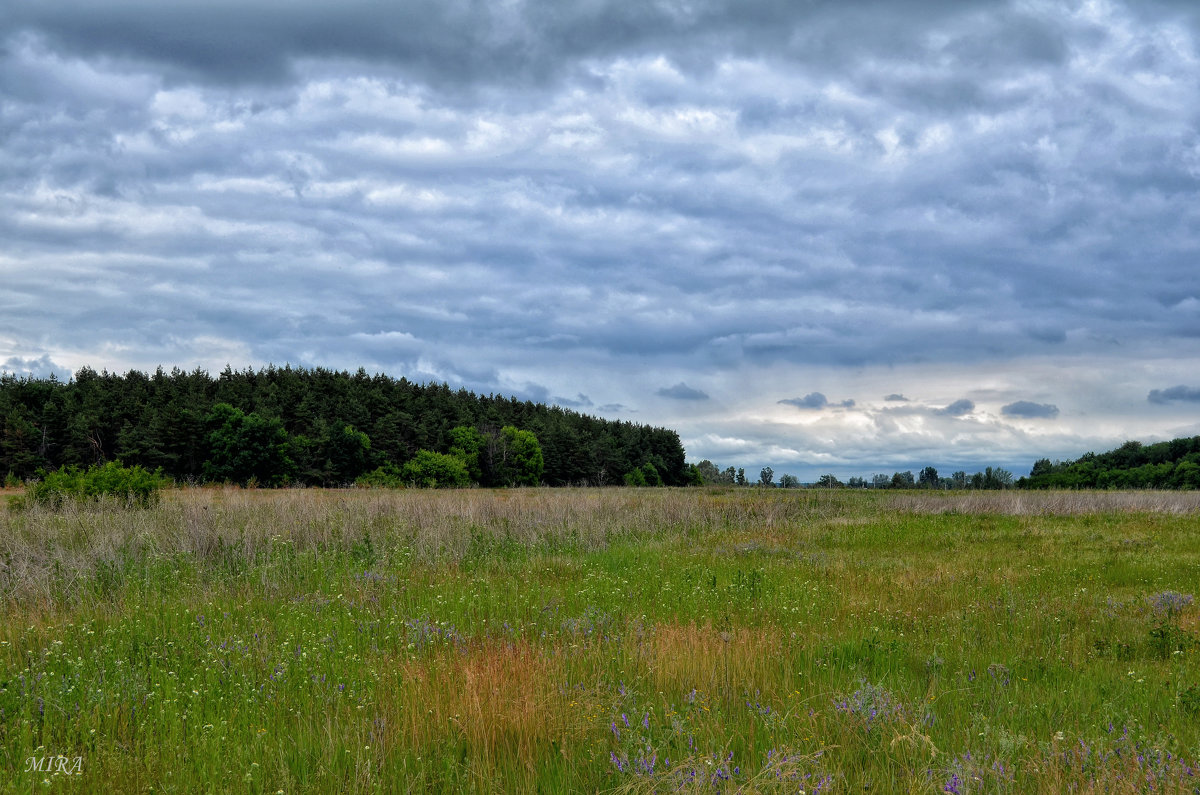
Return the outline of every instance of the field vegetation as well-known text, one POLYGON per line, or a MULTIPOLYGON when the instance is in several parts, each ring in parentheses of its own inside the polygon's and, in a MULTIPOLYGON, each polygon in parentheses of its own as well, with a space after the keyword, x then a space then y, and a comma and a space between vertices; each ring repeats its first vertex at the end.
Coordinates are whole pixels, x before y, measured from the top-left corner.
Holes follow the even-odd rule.
POLYGON ((836 792, 1200 792, 1200 496, 1194 493, 954 492, 749 489, 261 490, 171 489, 143 509, 111 497, 0 509, 0 791, 349 792, 399 791, 836 792), (28 771, 28 759, 82 759, 79 769, 28 771))

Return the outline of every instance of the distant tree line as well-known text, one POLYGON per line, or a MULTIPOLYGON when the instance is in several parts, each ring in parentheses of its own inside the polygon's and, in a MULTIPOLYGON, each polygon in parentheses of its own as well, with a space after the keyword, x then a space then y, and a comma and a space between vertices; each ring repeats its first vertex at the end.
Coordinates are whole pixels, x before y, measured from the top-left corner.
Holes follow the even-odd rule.
MULTIPOLYGON (((983 471, 968 475, 965 471, 955 472, 951 477, 939 477, 938 471, 933 466, 923 468, 917 477, 910 471, 896 472, 891 475, 875 474, 869 478, 854 476, 844 482, 831 474, 822 475, 816 482, 809 484, 809 488, 896 489, 926 488, 939 489, 1004 489, 1015 487, 1013 473, 1001 468, 988 467, 983 471)), ((774 471, 770 466, 762 468, 757 480, 748 480, 744 468, 729 467, 724 470, 706 459, 694 465, 696 477, 701 483, 746 486, 789 488, 800 488, 805 486, 792 474, 783 474, 777 484, 774 479, 774 471)))
MULTIPOLYGON (((940 476, 936 467, 926 466, 915 477, 911 470, 890 474, 874 474, 870 478, 850 477, 844 485, 848 488, 897 489, 985 490, 1000 490, 1014 488, 1014 475, 1008 470, 998 467, 987 467, 983 470, 970 474, 960 469, 948 477, 940 476)), ((837 487, 842 485, 833 475, 823 475, 816 485, 820 487, 837 487)))
POLYGON ((225 370, 215 377, 202 370, 118 374, 83 368, 69 381, 0 375, 0 475, 22 480, 70 466, 86 467, 111 461, 161 472, 179 481, 323 485, 344 485, 363 478, 379 483, 411 481, 432 485, 610 484, 685 485, 696 480, 675 430, 598 418, 557 407, 495 395, 478 395, 442 384, 419 384, 400 378, 356 372, 271 366, 257 370, 225 370))
POLYGON ((736 469, 732 466, 723 470, 709 460, 705 459, 695 465, 696 476, 703 484, 747 485, 744 468, 736 469))
POLYGON ((1118 448, 1102 454, 1088 453, 1074 461, 1039 460, 1034 464, 1029 477, 1019 479, 1019 487, 1034 489, 1200 489, 1200 436, 1145 445, 1137 441, 1129 441, 1118 448))
MULTIPOLYGON (((1200 489, 1200 436, 1146 445, 1137 441, 1128 441, 1119 448, 1102 454, 1088 453, 1074 461, 1037 460, 1029 476, 1016 479, 1010 471, 995 466, 970 474, 958 470, 948 477, 941 477, 935 467, 927 466, 916 475, 909 471, 873 475, 869 478, 854 476, 844 482, 831 474, 822 475, 810 488, 992 490, 1016 488, 1023 489, 1200 489)), ((697 476, 705 483, 775 487, 773 470, 769 467, 763 468, 757 481, 748 480, 743 469, 728 468, 724 470, 706 459, 694 466, 697 476)), ((780 477, 778 487, 795 488, 802 486, 791 474, 780 477)))

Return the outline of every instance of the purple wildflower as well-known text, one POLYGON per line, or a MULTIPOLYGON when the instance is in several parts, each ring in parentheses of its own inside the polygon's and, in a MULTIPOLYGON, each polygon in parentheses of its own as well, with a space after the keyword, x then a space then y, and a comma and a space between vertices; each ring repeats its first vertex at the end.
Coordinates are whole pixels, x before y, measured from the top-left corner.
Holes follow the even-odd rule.
POLYGON ((1183 594, 1173 591, 1166 591, 1149 597, 1150 604, 1156 614, 1164 615, 1169 618, 1178 614, 1193 603, 1194 597, 1189 594, 1183 594))

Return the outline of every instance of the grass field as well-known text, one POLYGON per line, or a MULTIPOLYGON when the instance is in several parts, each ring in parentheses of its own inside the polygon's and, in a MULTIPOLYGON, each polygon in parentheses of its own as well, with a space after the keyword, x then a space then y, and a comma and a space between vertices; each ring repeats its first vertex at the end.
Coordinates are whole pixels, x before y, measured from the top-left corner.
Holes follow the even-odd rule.
POLYGON ((155 509, 126 511, 112 506, 0 513, 0 791, 309 792, 433 791, 516 792, 1200 792, 1200 499, 1196 494, 958 493, 727 490, 253 491, 196 489, 170 492, 155 509))

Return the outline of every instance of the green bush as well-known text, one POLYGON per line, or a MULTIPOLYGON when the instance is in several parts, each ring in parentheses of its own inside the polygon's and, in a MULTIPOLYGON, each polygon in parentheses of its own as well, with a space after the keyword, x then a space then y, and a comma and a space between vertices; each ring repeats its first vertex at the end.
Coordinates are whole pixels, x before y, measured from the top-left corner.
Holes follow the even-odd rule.
POLYGON ((367 488, 402 488, 405 484, 402 470, 394 464, 388 463, 358 477, 355 482, 356 486, 367 488))
POLYGON ((637 487, 643 487, 647 486, 656 487, 664 485, 663 481, 659 472, 652 462, 646 462, 645 464, 628 472, 624 477, 624 482, 626 486, 637 487))
POLYGON ((151 472, 139 466, 128 468, 116 461, 83 470, 76 466, 67 467, 48 474, 28 488, 25 495, 11 499, 12 506, 19 509, 34 504, 60 509, 66 502, 86 503, 99 501, 102 497, 111 497, 128 507, 149 507, 160 500, 160 490, 171 483, 159 472, 151 472))
POLYGON ((458 457, 420 449, 415 457, 404 465, 402 475, 404 482, 414 484, 420 487, 436 488, 463 487, 470 485, 470 479, 466 464, 458 457))

